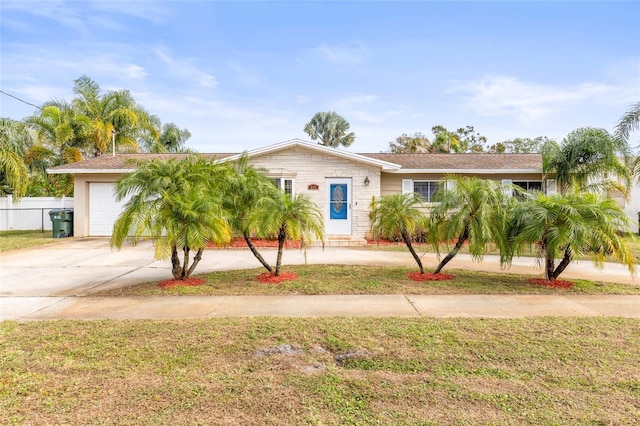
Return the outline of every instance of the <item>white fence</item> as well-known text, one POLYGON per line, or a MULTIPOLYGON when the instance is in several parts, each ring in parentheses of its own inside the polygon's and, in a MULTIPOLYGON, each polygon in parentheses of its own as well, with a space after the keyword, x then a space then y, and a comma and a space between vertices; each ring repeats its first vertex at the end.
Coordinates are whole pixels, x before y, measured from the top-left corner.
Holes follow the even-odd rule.
POLYGON ((66 197, 59 198, 49 197, 24 197, 15 202, 10 194, 8 197, 0 197, 0 230, 51 230, 52 226, 49 213, 53 209, 72 209, 74 205, 74 199, 66 197))

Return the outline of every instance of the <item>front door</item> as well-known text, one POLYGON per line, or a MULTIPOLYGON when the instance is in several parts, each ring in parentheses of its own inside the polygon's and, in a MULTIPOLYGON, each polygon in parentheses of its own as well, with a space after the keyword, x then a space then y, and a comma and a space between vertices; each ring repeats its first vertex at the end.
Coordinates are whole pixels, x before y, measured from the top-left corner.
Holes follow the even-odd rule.
POLYGON ((352 229, 352 197, 351 190, 352 178, 326 178, 326 185, 327 193, 325 211, 325 231, 327 235, 351 235, 352 229))

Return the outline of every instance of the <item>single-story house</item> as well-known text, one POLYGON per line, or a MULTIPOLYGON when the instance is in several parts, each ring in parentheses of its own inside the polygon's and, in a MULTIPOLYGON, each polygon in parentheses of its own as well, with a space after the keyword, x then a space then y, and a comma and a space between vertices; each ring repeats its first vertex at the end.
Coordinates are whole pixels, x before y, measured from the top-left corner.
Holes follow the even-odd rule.
MULTIPOLYGON (((504 183, 513 183, 528 189, 544 190, 550 193, 555 191, 555 181, 543 181, 541 154, 412 154, 372 153, 358 154, 301 140, 295 139, 248 151, 250 162, 257 167, 264 168, 276 184, 288 192, 307 195, 322 209, 325 220, 326 245, 358 245, 364 243, 366 235, 370 232, 369 209, 372 198, 389 194, 413 191, 420 193, 428 202, 445 174, 453 174, 491 179, 504 183)), ((133 170, 130 159, 174 158, 186 154, 116 154, 106 155, 52 168, 49 173, 70 173, 74 175, 74 235, 78 237, 93 236, 110 236, 115 221, 122 210, 124 202, 116 202, 114 195, 114 183, 122 175, 133 170)), ((243 154, 218 153, 205 155, 220 161, 235 161, 243 154)))

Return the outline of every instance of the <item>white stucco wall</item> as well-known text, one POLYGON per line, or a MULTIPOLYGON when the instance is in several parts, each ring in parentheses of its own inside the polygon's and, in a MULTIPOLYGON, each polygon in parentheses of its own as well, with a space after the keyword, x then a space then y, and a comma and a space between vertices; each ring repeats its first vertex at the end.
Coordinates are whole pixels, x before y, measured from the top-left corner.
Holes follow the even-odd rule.
POLYGON ((89 236, 89 184, 93 182, 114 182, 121 176, 118 174, 75 174, 74 179, 74 237, 84 237, 89 236))
POLYGON ((279 172, 283 169, 296 172, 295 181, 295 193, 300 194, 305 194, 320 207, 325 215, 327 193, 325 179, 338 177, 345 178, 352 178, 352 238, 357 239, 365 238, 370 229, 370 223, 368 215, 369 207, 373 197, 380 195, 380 167, 352 161, 328 154, 321 153, 302 147, 295 147, 284 150, 258 156, 251 158, 251 163, 255 166, 267 169, 271 174, 279 172), (318 190, 309 189, 309 185, 318 185, 318 190), (367 176, 370 182, 368 186, 363 182, 367 176))

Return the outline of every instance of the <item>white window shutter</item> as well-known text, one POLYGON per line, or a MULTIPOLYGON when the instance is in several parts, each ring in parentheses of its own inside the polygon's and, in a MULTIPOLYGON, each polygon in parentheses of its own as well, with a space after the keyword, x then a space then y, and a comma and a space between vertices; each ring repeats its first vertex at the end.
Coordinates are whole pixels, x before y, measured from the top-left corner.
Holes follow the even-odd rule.
POLYGON ((403 179, 402 182, 402 192, 403 194, 412 193, 414 192, 413 184, 413 180, 411 179, 403 179))
POLYGON ((456 182, 453 180, 446 180, 445 188, 448 190, 454 190, 456 187, 456 182))
POLYGON ((502 183, 503 189, 504 194, 508 196, 512 196, 513 194, 513 190, 510 185, 512 184, 512 179, 502 179, 502 183))
POLYGON ((557 184, 555 179, 547 179, 546 182, 546 195, 556 195, 557 193, 557 184))

